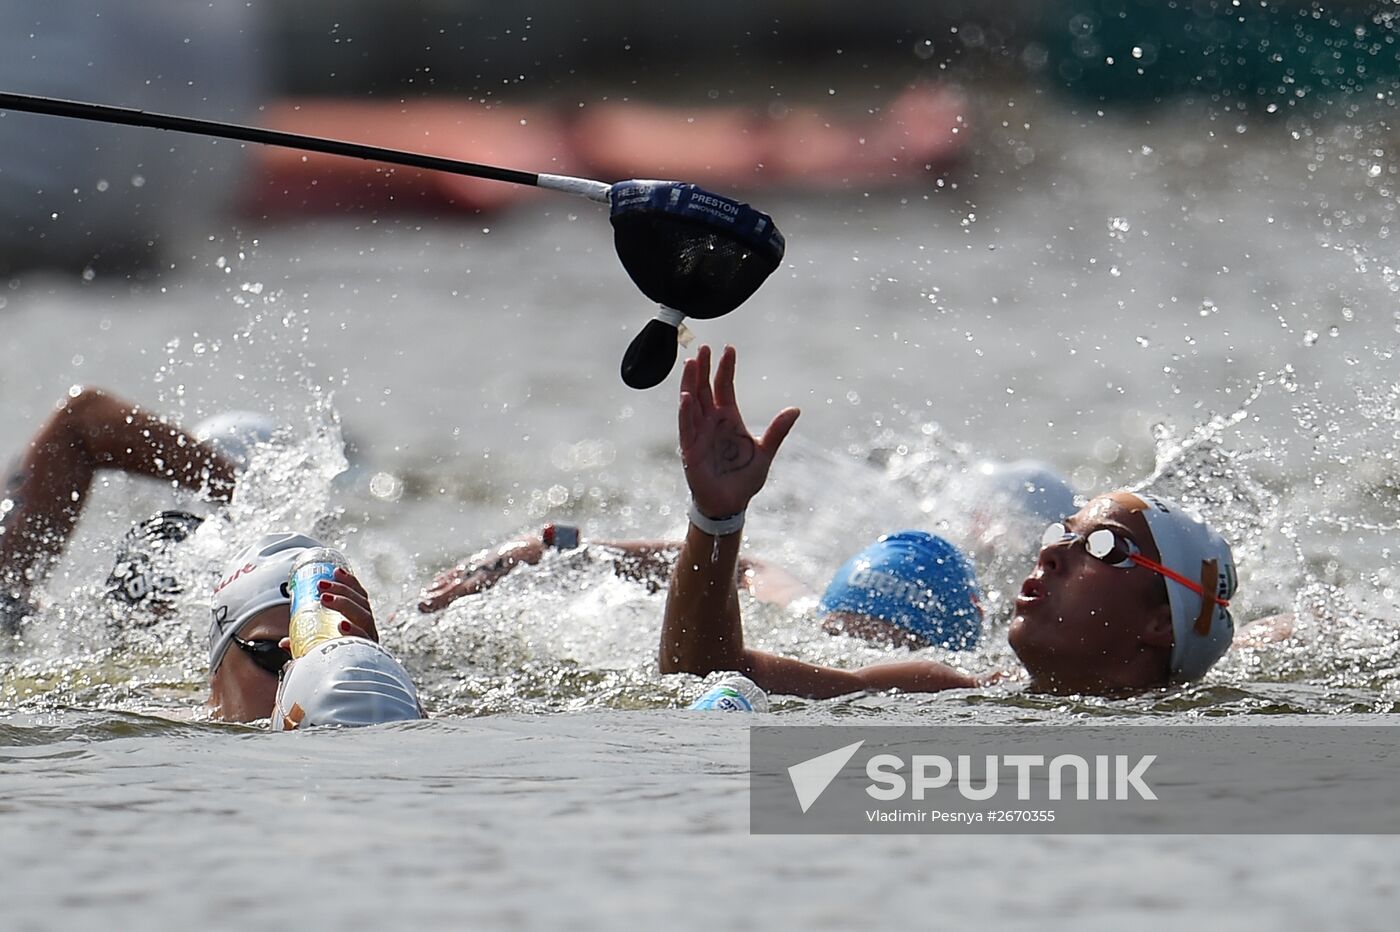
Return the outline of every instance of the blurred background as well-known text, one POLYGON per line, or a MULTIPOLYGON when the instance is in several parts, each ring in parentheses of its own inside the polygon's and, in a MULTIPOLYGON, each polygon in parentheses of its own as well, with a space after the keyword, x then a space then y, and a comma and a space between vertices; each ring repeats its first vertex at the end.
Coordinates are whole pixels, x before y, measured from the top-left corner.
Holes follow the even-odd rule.
MULTIPOLYGON (((654 656, 665 592, 617 579, 605 551, 559 555, 433 617, 415 611, 418 590, 439 569, 488 544, 556 522, 581 525, 585 540, 679 535, 687 498, 675 451, 675 381, 637 393, 617 378, 623 348, 655 311, 619 266, 603 207, 528 189, 181 135, 0 112, 0 460, 10 459, 73 385, 102 385, 188 424, 232 408, 274 415, 288 442, 255 461, 232 506, 204 525, 176 567, 189 584, 172 618, 144 619, 105 603, 101 588, 126 529, 161 507, 210 508, 157 484, 104 475, 32 621, 0 643, 0 755, 9 846, 7 915, 17 926, 52 927, 52 899, 92 926, 223 927, 328 910, 347 925, 459 925, 464 913, 490 927, 676 924, 678 902, 703 926, 923 927, 937 908, 1001 928, 1062 918, 1086 929, 1143 917, 1203 928, 1391 928, 1396 901, 1388 839, 1132 837, 935 840, 747 838, 745 723, 684 714, 700 684, 658 674, 654 656), (374 596, 386 642, 415 674, 435 720, 416 729, 283 740, 240 727, 199 724, 211 576, 235 543, 281 527, 313 528, 344 549, 374 596), (336 861, 316 898, 298 870, 268 870, 268 850, 306 854, 310 838, 336 861)), ((1027 694, 1015 684, 980 692, 777 702, 779 723, 1389 723, 1400 701, 1400 414, 1396 4, 1286 0, 950 0, 946 2, 463 0, 8 0, 0 6, 0 88, 289 129, 541 172, 690 180, 768 211, 788 239, 784 264, 731 316, 689 323, 699 340, 739 347, 738 392, 752 427, 789 403, 804 411, 746 525, 747 547, 816 587, 877 534, 912 525, 966 540, 968 509, 949 489, 978 460, 1043 459, 1069 478, 1078 496, 1141 485, 1202 511, 1234 544, 1242 582, 1235 618, 1297 613, 1294 640, 1231 653, 1202 683, 1119 701, 1027 694)), ((977 566, 989 613, 976 651, 927 654, 976 672, 1016 666, 1004 639, 1009 604, 1036 553, 1034 528, 977 566)), ((754 645, 844 666, 887 659, 890 652, 822 633, 809 612, 746 603, 746 638, 754 645)))
MULTIPOLYGON (((1087 114, 1100 107, 1150 124, 1154 109, 1194 107, 1252 125, 1302 125, 1354 117, 1388 101, 1399 70, 1391 3, 1102 0, 948 0, 939 4, 873 0, 862 3, 716 0, 704 5, 530 0, 507 5, 451 0, 184 3, 168 0, 118 7, 100 0, 15 0, 0 11, 0 83, 7 89, 293 129, 544 171, 591 173, 607 179, 669 171, 693 181, 749 189, 764 185, 866 191, 904 184, 919 188, 954 171, 987 187, 1006 167, 1029 164, 1025 121, 1004 112, 1012 87, 1041 99, 1087 114)), ((160 133, 8 113, 0 123, 0 210, 5 215, 0 267, 128 265, 161 254, 162 241, 191 235, 202 224, 387 207, 424 212, 499 210, 526 194, 506 187, 223 143, 173 140, 160 133)))

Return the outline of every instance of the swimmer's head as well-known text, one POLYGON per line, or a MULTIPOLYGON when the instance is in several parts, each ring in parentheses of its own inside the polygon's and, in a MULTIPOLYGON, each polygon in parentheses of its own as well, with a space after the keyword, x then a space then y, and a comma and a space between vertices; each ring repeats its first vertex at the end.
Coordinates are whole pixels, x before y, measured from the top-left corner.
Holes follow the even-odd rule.
POLYGON ((1227 603, 1236 586, 1236 570, 1228 544, 1206 524, 1172 504, 1146 495, 1120 492, 1098 497, 1046 533, 1034 571, 1023 583, 1008 639, 1038 686, 1062 691, 1113 692, 1153 687, 1202 677, 1228 648, 1234 633, 1227 603))
POLYGON ((818 610, 842 621, 837 627, 851 633, 869 636, 876 629, 861 620, 871 618, 900 630, 914 646, 935 645, 960 651, 974 647, 981 635, 982 617, 975 575, 969 561, 955 546, 939 536, 920 531, 904 531, 883 536, 840 567, 818 604, 818 610))
POLYGON ((225 565, 211 597, 210 607, 212 616, 209 637, 210 648, 209 669, 212 678, 241 629, 261 613, 273 608, 290 605, 291 599, 288 581, 292 564, 304 550, 322 546, 319 541, 305 535, 284 532, 266 535, 240 552, 225 565))
POLYGON ((153 617, 165 614, 172 610, 178 597, 185 592, 186 584, 175 573, 169 554, 172 547, 188 538, 203 521, 202 517, 185 511, 166 510, 138 523, 128 530, 119 546, 114 565, 105 584, 106 594, 112 599, 125 605, 149 610, 153 617))
POLYGON ((967 477, 973 507, 990 510, 1013 510, 1047 521, 1058 520, 1075 511, 1073 490, 1062 476, 1050 465, 1036 460, 1024 459, 1012 462, 983 461, 975 464, 968 470, 967 477))
POLYGON ((1020 562, 1026 555, 1022 542, 1032 539, 1045 524, 1061 519, 1075 510, 1073 491, 1065 480, 1049 465, 1039 461, 1026 459, 1013 462, 984 461, 976 463, 949 484, 950 509, 966 518, 964 541, 982 566, 1001 557, 1020 562))
POLYGON ((1122 498, 1142 511, 1161 558, 1161 564, 1180 579, 1163 576, 1172 615, 1174 637, 1171 664, 1173 679, 1187 681, 1200 678, 1223 656, 1233 642, 1234 626, 1228 603, 1237 590, 1238 578, 1232 551, 1228 543, 1199 516, 1175 504, 1145 493, 1119 493, 1122 498))
POLYGON ((415 687, 403 666, 379 644, 358 637, 345 637, 324 642, 290 665, 282 679, 272 717, 272 726, 276 730, 325 725, 360 726, 424 718, 415 687))
POLYGON ((256 412, 235 410, 212 416, 198 423, 192 432, 196 440, 212 445, 241 469, 247 468, 254 451, 259 445, 270 443, 277 432, 277 423, 268 416, 256 412))

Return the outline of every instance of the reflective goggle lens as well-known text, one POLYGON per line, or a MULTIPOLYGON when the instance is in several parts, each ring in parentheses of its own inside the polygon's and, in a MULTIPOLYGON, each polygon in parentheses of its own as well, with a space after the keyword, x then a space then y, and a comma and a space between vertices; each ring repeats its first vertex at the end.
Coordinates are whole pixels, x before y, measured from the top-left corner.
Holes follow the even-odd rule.
POLYGON ((1114 567, 1125 567, 1132 563, 1132 556, 1140 551, 1133 542, 1110 528, 1098 528, 1083 536, 1069 531, 1063 523, 1056 522, 1050 525, 1042 536, 1041 543, 1042 549, 1069 541, 1082 540, 1089 555, 1114 567))

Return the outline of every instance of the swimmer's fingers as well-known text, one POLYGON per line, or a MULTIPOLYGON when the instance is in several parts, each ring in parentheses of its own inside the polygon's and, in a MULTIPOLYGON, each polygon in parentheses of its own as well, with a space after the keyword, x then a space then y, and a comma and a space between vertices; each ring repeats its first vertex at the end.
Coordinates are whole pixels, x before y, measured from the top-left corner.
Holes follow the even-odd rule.
POLYGON ((367 591, 363 585, 353 573, 342 567, 337 567, 334 572, 334 576, 335 580, 343 583, 365 598, 364 599, 368 605, 369 596, 367 591))
POLYGON ((678 415, 678 436, 681 449, 683 462, 688 463, 690 459, 689 452, 708 445, 707 424, 699 408, 699 403, 693 394, 682 393, 678 415))
POLYGON ((800 410, 795 407, 788 407, 778 413, 765 431, 762 438, 757 444, 770 461, 776 454, 779 448, 791 430, 800 415, 800 410))
POLYGON ((370 626, 368 629, 362 628, 347 620, 342 621, 340 625, 340 632, 342 636, 351 637, 358 637, 377 642, 379 640, 377 632, 374 628, 373 623, 373 619, 370 619, 370 626))
POLYGON ((349 631, 342 623, 342 634, 364 637, 378 642, 379 637, 369 600, 362 587, 358 590, 339 580, 339 571, 335 580, 323 580, 320 584, 320 600, 322 605, 339 613, 357 630, 349 631))
POLYGON ((713 402, 715 406, 720 408, 736 406, 734 387, 734 380, 736 364, 736 349, 731 345, 726 345, 721 354, 715 373, 713 389, 713 402))
POLYGON ((712 430, 702 398, 702 392, 708 393, 707 379, 702 374, 702 356, 708 358, 708 347, 703 347, 697 357, 685 361, 682 373, 678 414, 678 436, 683 464, 688 468, 699 459, 710 442, 712 430))
POLYGON ((698 403, 701 416, 708 417, 714 408, 714 398, 710 381, 710 359, 711 353, 709 345, 702 345, 698 350, 695 359, 695 376, 692 391, 698 403))

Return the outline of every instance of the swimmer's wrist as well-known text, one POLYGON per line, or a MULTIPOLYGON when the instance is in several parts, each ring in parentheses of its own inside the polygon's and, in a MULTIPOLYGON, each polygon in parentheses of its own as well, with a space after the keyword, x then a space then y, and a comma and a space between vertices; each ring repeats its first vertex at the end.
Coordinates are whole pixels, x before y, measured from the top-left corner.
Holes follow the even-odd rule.
POLYGON ((739 532, 744 526, 746 514, 746 509, 732 514, 720 517, 711 517, 703 513, 692 498, 689 511, 689 520, 692 526, 710 536, 719 537, 729 536, 739 532))

